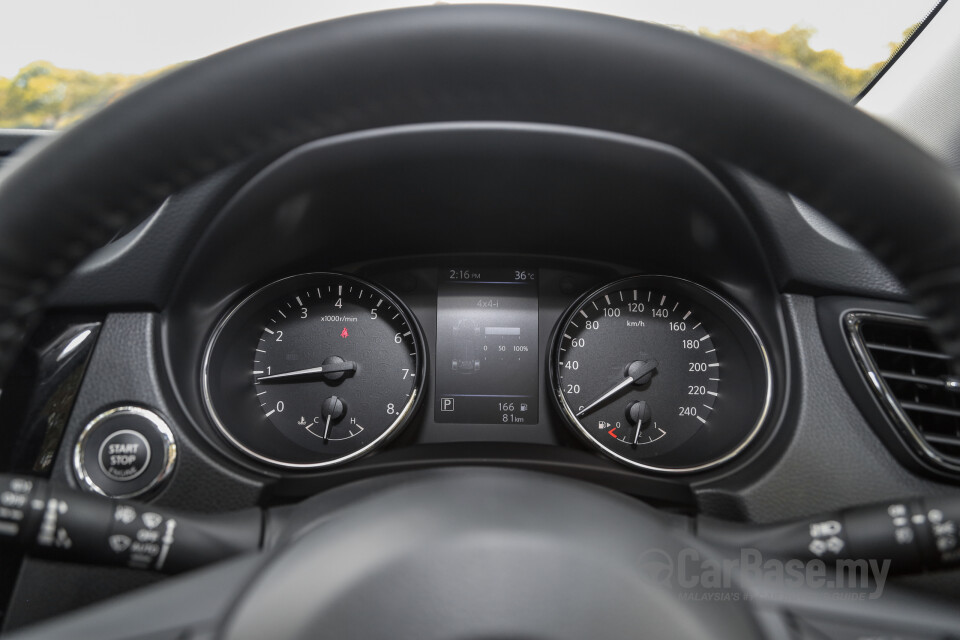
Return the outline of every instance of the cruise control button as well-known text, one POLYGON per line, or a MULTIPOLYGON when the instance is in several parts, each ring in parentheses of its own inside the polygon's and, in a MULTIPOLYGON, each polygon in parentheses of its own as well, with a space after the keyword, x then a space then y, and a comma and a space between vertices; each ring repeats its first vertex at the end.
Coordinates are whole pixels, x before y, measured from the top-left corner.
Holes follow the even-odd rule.
POLYGON ((130 481, 140 476, 148 467, 151 457, 151 449, 150 444, 144 436, 134 430, 124 429, 110 434, 101 444, 99 452, 99 465, 104 474, 111 479, 122 482, 130 481))

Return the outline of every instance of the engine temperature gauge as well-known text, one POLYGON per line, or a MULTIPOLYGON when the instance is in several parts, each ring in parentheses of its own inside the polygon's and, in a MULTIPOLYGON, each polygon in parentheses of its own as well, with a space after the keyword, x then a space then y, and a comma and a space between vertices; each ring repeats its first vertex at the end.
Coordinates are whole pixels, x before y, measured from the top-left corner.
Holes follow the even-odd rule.
POLYGON ((205 357, 203 392, 211 418, 228 441, 247 454, 268 463, 288 467, 318 467, 339 463, 362 455, 383 442, 401 428, 420 400, 423 381, 423 343, 419 327, 409 311, 392 295, 370 283, 342 274, 314 273, 287 278, 264 287, 239 304, 217 327, 205 357))
POLYGON ((718 464, 741 450, 754 436, 768 413, 771 396, 770 367, 757 332, 734 307, 703 287, 681 279, 658 276, 639 276, 616 282, 585 296, 568 311, 556 333, 551 371, 556 397, 565 418, 589 441, 614 459, 638 467, 666 472, 694 471, 718 464))

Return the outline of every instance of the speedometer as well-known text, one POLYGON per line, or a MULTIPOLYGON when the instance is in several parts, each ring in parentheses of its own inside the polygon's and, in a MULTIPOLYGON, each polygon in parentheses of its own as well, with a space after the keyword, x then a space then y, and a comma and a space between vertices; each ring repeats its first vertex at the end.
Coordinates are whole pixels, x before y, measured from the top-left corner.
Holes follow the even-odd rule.
POLYGON ((555 397, 566 420, 592 444, 616 460, 639 468, 667 472, 697 471, 722 463, 743 449, 758 432, 769 410, 772 388, 769 360, 758 334, 743 314, 715 293, 689 281, 665 276, 635 276, 606 286, 583 297, 563 317, 555 336, 551 368, 555 397))

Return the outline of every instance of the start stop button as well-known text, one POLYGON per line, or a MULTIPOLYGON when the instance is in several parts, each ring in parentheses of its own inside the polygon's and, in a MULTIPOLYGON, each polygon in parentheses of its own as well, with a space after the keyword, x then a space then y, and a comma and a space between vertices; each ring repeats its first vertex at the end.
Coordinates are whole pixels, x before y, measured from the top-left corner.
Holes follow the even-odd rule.
POLYGON ((74 449, 74 470, 80 484, 84 489, 115 498, 127 498, 142 494, 154 488, 171 473, 176 457, 176 447, 172 431, 156 413, 141 407, 129 406, 111 409, 95 417, 83 430, 74 449))
POLYGON ((138 477, 146 470, 151 458, 151 446, 145 437, 136 431, 128 429, 122 429, 109 434, 99 448, 99 464, 101 471, 111 479, 122 482, 127 482, 138 477))

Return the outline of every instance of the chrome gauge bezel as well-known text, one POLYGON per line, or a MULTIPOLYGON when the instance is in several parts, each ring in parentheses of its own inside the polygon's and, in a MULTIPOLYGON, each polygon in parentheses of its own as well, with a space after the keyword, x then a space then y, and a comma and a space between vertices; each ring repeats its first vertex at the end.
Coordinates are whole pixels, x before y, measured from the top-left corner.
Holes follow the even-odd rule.
POLYGON ((209 338, 204 349, 201 368, 201 396, 206 414, 220 435, 232 446, 243 454, 257 461, 282 469, 305 470, 326 468, 343 464, 362 457, 385 445, 398 434, 421 404, 426 376, 426 362, 428 358, 422 329, 417 318, 397 296, 383 287, 348 273, 317 271, 287 276, 263 285, 232 306, 216 325, 209 338), (275 459, 252 450, 231 433, 218 413, 210 386, 213 353, 224 331, 247 306, 275 289, 277 297, 284 295, 292 282, 309 278, 340 278, 350 280, 370 289, 395 306, 403 316, 411 330, 417 349, 416 373, 414 385, 408 400, 393 422, 379 436, 356 451, 333 459, 312 463, 298 463, 275 459))
POLYGON ((547 365, 551 394, 563 418, 579 437, 590 446, 612 459, 627 466, 649 472, 677 475, 706 471, 730 461, 744 451, 756 438, 769 418, 774 398, 773 372, 768 351, 757 329, 747 316, 735 305, 719 294, 700 284, 684 278, 655 274, 639 274, 625 277, 584 293, 563 313, 552 333, 547 365), (581 423, 568 403, 563 391, 558 369, 561 358, 561 344, 564 331, 573 316, 588 302, 608 293, 622 289, 635 282, 645 282, 644 287, 657 286, 649 283, 669 283, 678 288, 691 290, 720 306, 740 325, 755 345, 762 370, 763 384, 762 400, 755 421, 736 445, 722 454, 700 463, 680 466, 666 466, 633 460, 618 453, 602 443, 581 423))

